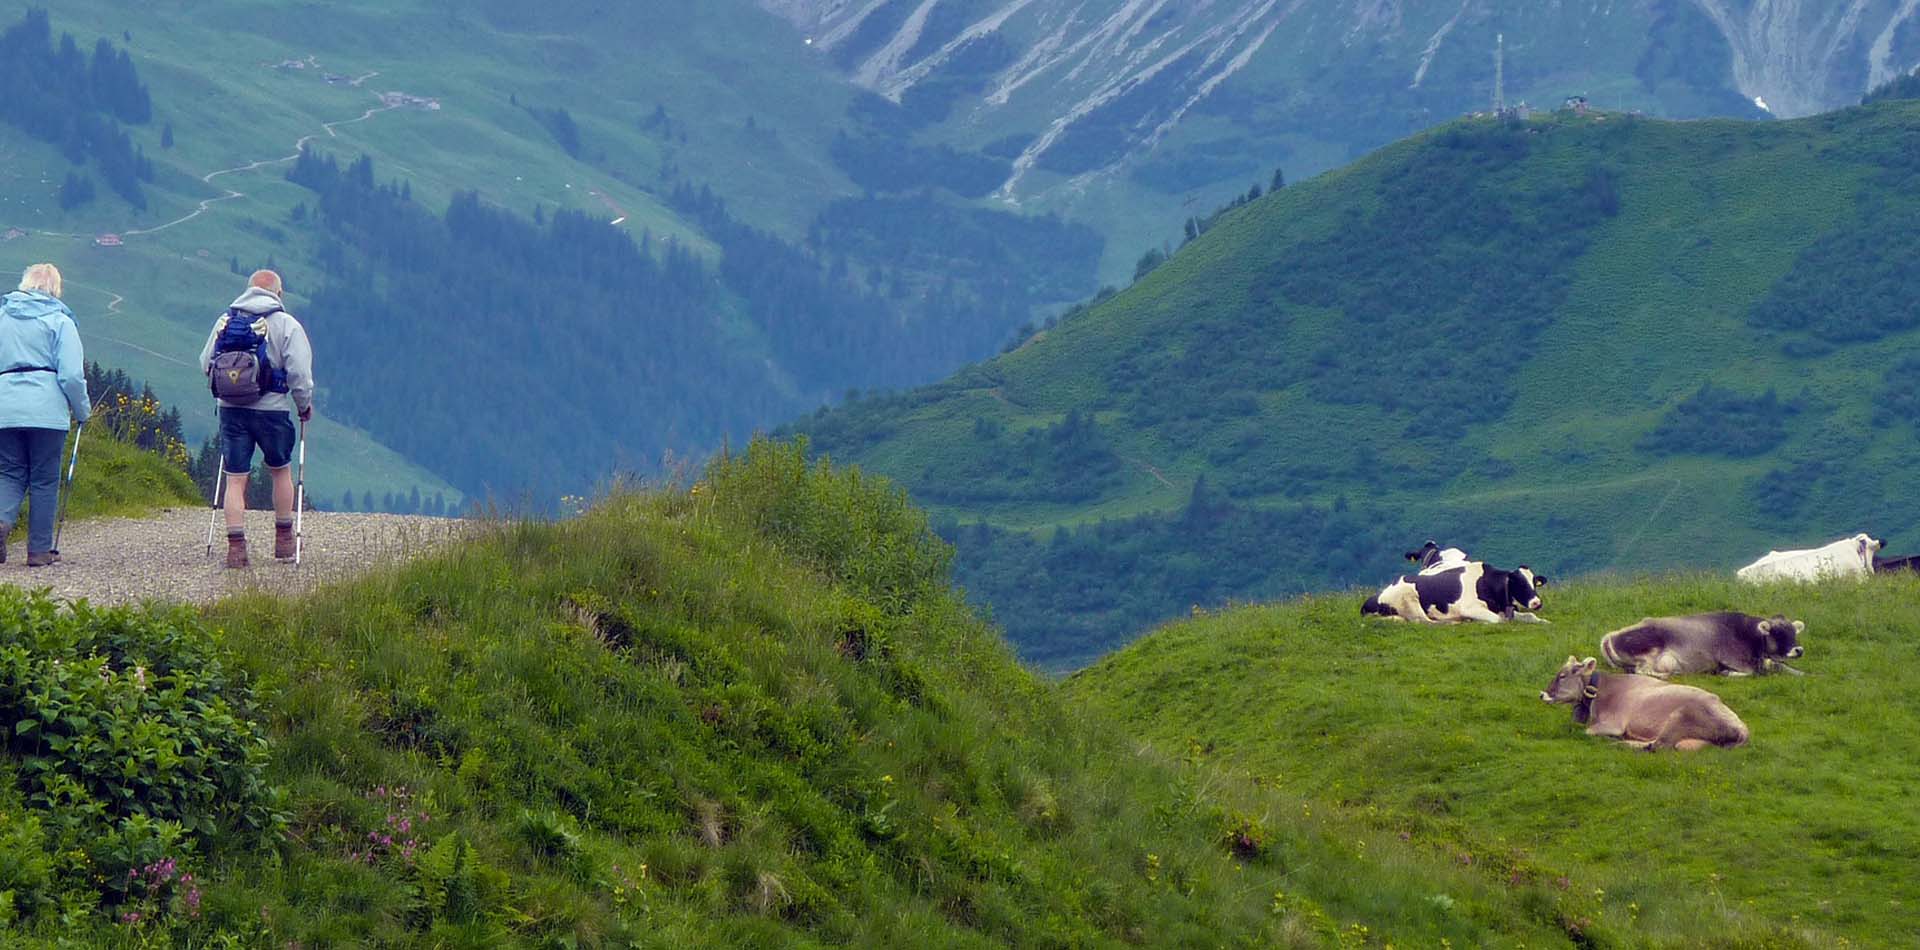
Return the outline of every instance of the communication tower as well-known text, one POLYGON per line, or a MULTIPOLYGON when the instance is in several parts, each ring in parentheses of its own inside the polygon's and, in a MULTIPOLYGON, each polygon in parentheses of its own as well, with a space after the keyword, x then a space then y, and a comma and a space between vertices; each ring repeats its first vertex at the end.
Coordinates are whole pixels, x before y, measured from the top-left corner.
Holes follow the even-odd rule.
POLYGON ((1493 106, 1496 116, 1505 114, 1504 81, 1504 34, 1497 34, 1496 41, 1496 72, 1494 84, 1493 106))

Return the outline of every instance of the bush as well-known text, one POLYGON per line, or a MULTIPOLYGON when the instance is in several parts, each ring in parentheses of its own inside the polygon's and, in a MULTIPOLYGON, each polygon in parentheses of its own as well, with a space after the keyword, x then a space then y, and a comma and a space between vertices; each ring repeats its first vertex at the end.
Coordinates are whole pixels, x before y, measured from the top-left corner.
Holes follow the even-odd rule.
POLYGON ((1772 449, 1786 438, 1788 420, 1800 410, 1795 403, 1781 401, 1772 389, 1755 398, 1707 384, 1670 410, 1657 427, 1640 441, 1640 449, 1661 454, 1705 454, 1741 458, 1759 455, 1772 449))
POLYGON ((784 545, 794 554, 894 613, 905 612, 914 602, 934 595, 948 582, 953 550, 932 531, 925 514, 911 505, 904 491, 885 479, 866 477, 856 468, 834 469, 828 459, 809 465, 805 439, 784 443, 756 438, 742 455, 724 454, 709 466, 704 484, 695 486, 695 496, 711 491, 717 509, 744 520, 754 531, 784 545))
POLYGON ((0 587, 0 721, 15 768, 12 781, 26 816, 0 826, 0 876, 10 878, 21 910, 30 911, 45 870, 9 846, 39 827, 39 846, 54 857, 51 871, 65 888, 93 887, 111 903, 151 898, 160 881, 150 868, 174 869, 168 861, 224 843, 249 844, 276 837, 285 819, 275 806, 281 794, 263 781, 269 751, 262 727, 251 717, 255 699, 244 675, 230 669, 214 640, 187 608, 95 609, 81 601, 65 611, 45 594, 0 587))

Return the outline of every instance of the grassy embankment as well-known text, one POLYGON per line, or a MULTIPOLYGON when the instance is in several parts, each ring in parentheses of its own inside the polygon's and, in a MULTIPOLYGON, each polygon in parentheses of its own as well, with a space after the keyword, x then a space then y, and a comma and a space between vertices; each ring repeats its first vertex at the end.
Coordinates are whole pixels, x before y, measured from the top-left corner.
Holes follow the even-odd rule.
POLYGON ((1920 904, 1920 791, 1920 699, 1907 681, 1920 653, 1920 578, 1896 577, 1805 587, 1746 588, 1726 578, 1685 575, 1549 587, 1546 627, 1421 627, 1359 620, 1359 593, 1223 611, 1170 625, 1065 682, 1067 696, 1113 715, 1161 750, 1197 749, 1206 761, 1306 797, 1320 807, 1408 837, 1418 847, 1525 881, 1559 881, 1593 899, 1597 916, 1619 927, 1625 943, 1704 943, 1729 936, 1701 907, 1736 909, 1764 926, 1742 938, 1757 943, 1875 946, 1912 945, 1914 908, 1920 904), (1689 754, 1639 754, 1586 735, 1564 706, 1548 707, 1537 698, 1567 655, 1597 656, 1599 636, 1642 618, 1727 608, 1805 620, 1803 677, 1681 678, 1720 695, 1753 731, 1750 747, 1689 754))
MULTIPOLYGON (((1587 881, 1507 880, 1407 844, 1297 794, 1232 778, 1210 764, 1145 750, 1017 664, 996 634, 966 611, 943 579, 947 553, 897 492, 851 473, 810 470, 795 449, 763 445, 714 469, 694 490, 620 496, 566 525, 505 525, 478 542, 297 601, 258 597, 225 601, 204 615, 112 613, 77 632, 48 620, 8 624, 7 669, 165 711, 184 694, 216 711, 178 726, 266 739, 255 757, 235 764, 194 757, 157 772, 136 736, 94 773, 114 789, 129 781, 167 788, 205 771, 237 789, 230 811, 128 832, 124 802, 81 813, 46 808, 35 791, 66 719, 31 709, 10 711, 47 724, 13 736, 0 870, 16 945, 197 946, 683 946, 760 945, 1547 946, 1628 929, 1603 915, 1587 881), (209 678, 183 693, 157 658, 190 655, 209 678), (117 851, 68 835, 78 821, 113 827, 117 851), (145 903, 94 904, 122 889, 145 903)), ((1742 909, 1689 904, 1722 933, 1749 934, 1742 909)), ((0 697, 13 704, 36 700, 10 687, 0 697)))

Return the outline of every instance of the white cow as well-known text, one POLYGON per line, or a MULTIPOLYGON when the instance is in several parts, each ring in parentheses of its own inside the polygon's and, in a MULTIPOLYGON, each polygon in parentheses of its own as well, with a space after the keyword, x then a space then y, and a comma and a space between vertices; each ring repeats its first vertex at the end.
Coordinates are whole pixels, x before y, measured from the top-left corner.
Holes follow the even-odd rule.
POLYGON ((1883 542, 1864 533, 1814 549, 1789 551, 1775 551, 1736 572, 1740 579, 1754 584, 1780 580, 1813 581, 1833 577, 1865 576, 1874 572, 1874 554, 1882 548, 1883 542))

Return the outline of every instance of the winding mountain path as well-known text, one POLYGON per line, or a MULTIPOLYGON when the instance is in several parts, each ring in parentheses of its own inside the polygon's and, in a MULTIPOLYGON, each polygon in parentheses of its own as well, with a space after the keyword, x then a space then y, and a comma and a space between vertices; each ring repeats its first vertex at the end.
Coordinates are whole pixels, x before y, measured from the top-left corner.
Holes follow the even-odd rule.
POLYGON ((413 516, 309 511, 304 520, 305 542, 300 566, 272 560, 273 526, 270 512, 250 512, 247 525, 252 568, 228 571, 224 566, 224 528, 218 529, 212 556, 207 555, 208 507, 166 509, 148 518, 110 518, 68 523, 61 538, 62 562, 48 567, 26 568, 25 544, 17 538, 10 544, 8 561, 0 566, 0 583, 25 588, 49 588, 58 599, 85 599, 96 604, 137 603, 149 599, 200 604, 245 592, 299 593, 324 583, 350 578, 380 566, 403 562, 485 529, 483 522, 413 516))
MULTIPOLYGON (((297 159, 306 145, 323 134, 329 137, 337 137, 336 127, 365 121, 380 113, 399 108, 393 105, 383 105, 368 109, 358 117, 323 123, 323 133, 313 133, 296 140, 292 154, 280 157, 253 161, 248 163, 211 172, 202 177, 202 182, 211 185, 215 179, 223 176, 256 170, 262 167, 291 162, 297 159)), ((195 210, 179 218, 150 228, 123 230, 122 236, 138 236, 158 233, 197 218, 219 203, 247 197, 245 193, 231 189, 223 195, 201 201, 195 210)))

